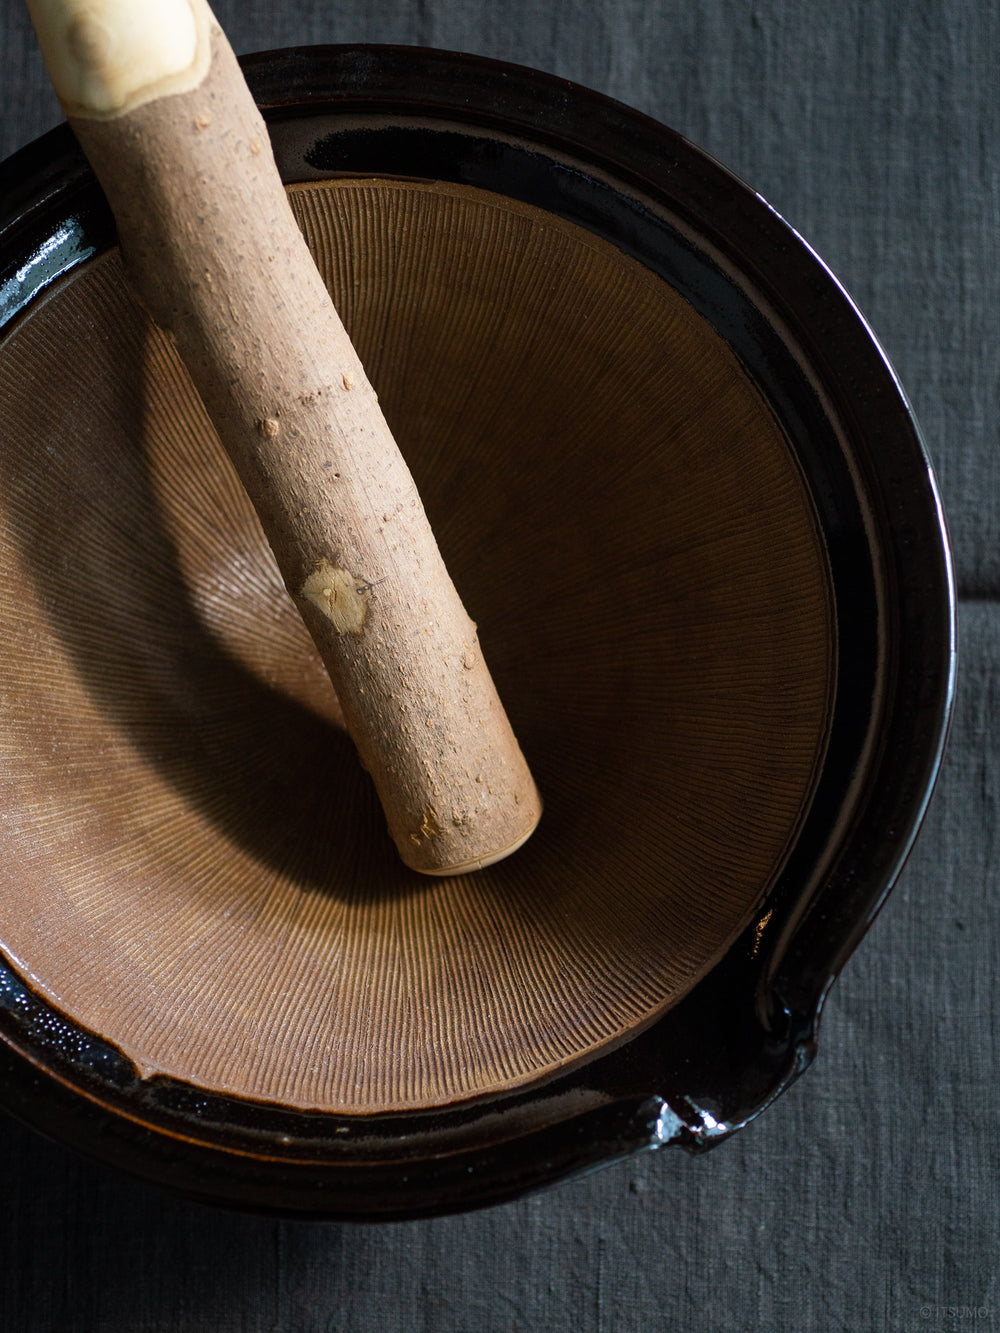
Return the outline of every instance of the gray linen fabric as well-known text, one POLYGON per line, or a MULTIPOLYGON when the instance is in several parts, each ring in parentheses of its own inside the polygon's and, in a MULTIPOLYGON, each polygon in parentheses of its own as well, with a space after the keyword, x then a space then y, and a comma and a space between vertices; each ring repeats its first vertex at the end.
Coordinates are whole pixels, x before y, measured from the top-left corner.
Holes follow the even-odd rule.
MULTIPOLYGON (((953 535, 960 591, 962 668, 956 720, 939 788, 918 847, 879 920, 832 993, 815 1067, 757 1122, 701 1160, 674 1151, 644 1156, 524 1201, 462 1217, 373 1228, 298 1225, 218 1214, 165 1196, 73 1157, 5 1116, 0 1119, 0 1328, 15 1330, 402 1330, 467 1333, 483 1330, 864 1330, 1000 1324, 1000 1250, 997 991, 1000 668, 1000 452, 998 445, 1000 230, 1000 8, 983 0, 839 0, 823 7, 800 0, 560 0, 546 8, 519 0, 217 1, 216 10, 239 52, 311 42, 364 41, 436 45, 530 64, 616 96, 680 130, 750 182, 815 246, 848 288, 879 335, 915 407, 938 471, 953 535)), ((0 0, 0 156, 14 150, 60 119, 19 0, 0 0)))

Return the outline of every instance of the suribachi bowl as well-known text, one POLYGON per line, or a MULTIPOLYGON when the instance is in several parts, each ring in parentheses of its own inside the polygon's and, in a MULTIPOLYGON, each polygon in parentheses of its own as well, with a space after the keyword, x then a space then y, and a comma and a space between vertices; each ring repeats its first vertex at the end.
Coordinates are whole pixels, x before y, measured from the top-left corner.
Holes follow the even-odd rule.
POLYGON ((810 1062, 823 997, 891 886, 915 835, 939 765, 954 679, 954 612, 948 547, 932 474, 906 403, 871 332, 819 259, 754 193, 674 133, 606 99, 527 70, 429 50, 353 47, 274 52, 245 61, 296 213, 409 464, 547 805, 542 827, 516 857, 476 874, 428 882, 399 865, 322 669, 279 579, 267 546, 174 351, 127 292, 104 200, 67 131, 56 130, 5 164, 0 241, 0 533, 3 687, 0 697, 0 1074, 7 1107, 62 1140, 197 1198, 311 1217, 396 1218, 490 1203, 645 1146, 712 1144, 751 1119, 810 1062))

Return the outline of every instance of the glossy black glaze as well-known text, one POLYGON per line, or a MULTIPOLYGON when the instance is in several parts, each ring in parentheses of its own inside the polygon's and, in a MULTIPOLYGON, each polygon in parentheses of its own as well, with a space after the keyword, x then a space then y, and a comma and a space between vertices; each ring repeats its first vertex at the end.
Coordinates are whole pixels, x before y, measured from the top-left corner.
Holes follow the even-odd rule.
MULTIPOLYGON (((827 544, 838 614, 838 678, 832 738, 812 807, 764 912, 707 978, 678 1006, 629 1044, 541 1087, 434 1112, 357 1118, 310 1115, 213 1095, 165 1079, 141 1080, 121 1054, 52 1010, 0 965, 0 1093, 6 1106, 38 1128, 112 1163, 204 1200, 286 1215, 383 1219, 487 1205, 643 1148, 673 1143, 697 1150, 718 1142, 764 1109, 812 1060, 823 997, 880 907, 912 844, 939 766, 954 682, 954 604, 950 559, 934 481, 911 414, 884 356, 847 296, 813 253, 756 194, 676 134, 603 97, 535 72, 425 49, 345 47, 285 51, 248 58, 244 70, 266 115, 285 179, 378 174, 458 181, 508 193, 587 227, 630 253, 681 291, 726 337, 781 417, 809 483, 827 544)), ((0 328, 62 274, 114 241, 113 223, 69 132, 60 128, 0 167, 0 328)))

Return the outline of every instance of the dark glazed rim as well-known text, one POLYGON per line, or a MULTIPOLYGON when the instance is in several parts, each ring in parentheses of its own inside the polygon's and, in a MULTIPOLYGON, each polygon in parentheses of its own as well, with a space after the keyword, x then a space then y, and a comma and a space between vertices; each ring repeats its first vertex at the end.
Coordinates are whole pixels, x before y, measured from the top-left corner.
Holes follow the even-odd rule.
MULTIPOLYGON (((780 411, 810 483, 828 547, 839 620, 840 670, 830 753, 799 840, 762 913, 716 968, 676 1007, 625 1046, 535 1088, 433 1112, 352 1119, 296 1112, 214 1095, 163 1078, 143 1082, 123 1055, 47 1007, 7 966, 0 966, 0 1100, 30 1124, 105 1161, 205 1201, 288 1216, 369 1220, 410 1217, 490 1204, 642 1148, 674 1143, 696 1150, 718 1142, 758 1114, 811 1062, 823 997, 876 915, 912 846, 939 768, 955 683, 954 589, 947 539, 933 474, 909 407, 876 340, 842 288, 804 242, 748 187, 676 133, 600 95, 534 71, 473 57, 423 49, 352 46, 297 49, 252 55, 241 63, 269 123, 286 179, 343 173, 436 176, 499 187, 590 227, 660 272, 713 320, 780 411)), ((0 165, 0 331, 35 294, 114 240, 113 226, 99 191, 68 130, 62 126, 0 165)))

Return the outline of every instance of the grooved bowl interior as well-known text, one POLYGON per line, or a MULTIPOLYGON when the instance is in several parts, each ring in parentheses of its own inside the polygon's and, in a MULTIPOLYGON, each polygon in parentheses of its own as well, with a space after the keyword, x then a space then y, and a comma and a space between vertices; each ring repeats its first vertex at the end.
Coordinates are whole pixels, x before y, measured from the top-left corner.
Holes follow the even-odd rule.
POLYGON ((337 704, 245 500, 171 348, 127 295, 115 251, 83 264, 28 312, 0 345, 0 633, 5 661, 0 699, 0 946, 26 981, 77 1024, 119 1047, 145 1076, 164 1074, 214 1092, 348 1115, 438 1107, 543 1080, 634 1035, 688 993, 748 924, 780 872, 809 806, 829 735, 836 652, 828 563, 809 492, 780 423, 730 347, 674 288, 606 241, 528 204, 466 185, 347 179, 294 186, 290 197, 411 468, 547 807, 539 832, 514 858, 472 876, 427 881, 398 864, 370 786, 340 725, 337 704))

